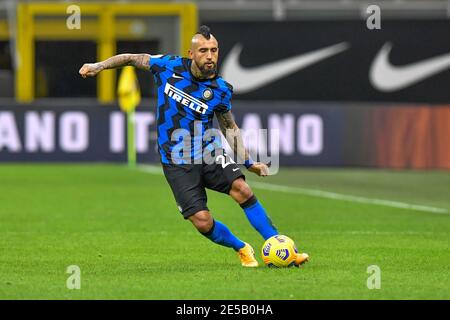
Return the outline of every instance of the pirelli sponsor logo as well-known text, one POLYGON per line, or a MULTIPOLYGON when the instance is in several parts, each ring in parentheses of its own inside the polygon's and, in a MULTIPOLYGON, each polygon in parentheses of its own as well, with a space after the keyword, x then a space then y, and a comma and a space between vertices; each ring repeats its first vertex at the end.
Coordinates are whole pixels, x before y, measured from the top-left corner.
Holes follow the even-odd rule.
POLYGON ((208 105, 196 99, 177 88, 168 83, 166 83, 164 91, 167 96, 168 96, 177 102, 199 113, 204 114, 205 114, 208 109, 208 105))

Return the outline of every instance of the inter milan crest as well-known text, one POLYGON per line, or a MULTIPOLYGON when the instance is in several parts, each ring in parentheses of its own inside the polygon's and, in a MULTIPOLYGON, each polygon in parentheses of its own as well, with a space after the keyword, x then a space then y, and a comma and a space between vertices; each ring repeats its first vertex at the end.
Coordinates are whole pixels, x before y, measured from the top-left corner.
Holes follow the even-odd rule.
POLYGON ((202 94, 203 99, 207 101, 211 100, 213 97, 213 91, 210 89, 208 88, 204 90, 202 94))

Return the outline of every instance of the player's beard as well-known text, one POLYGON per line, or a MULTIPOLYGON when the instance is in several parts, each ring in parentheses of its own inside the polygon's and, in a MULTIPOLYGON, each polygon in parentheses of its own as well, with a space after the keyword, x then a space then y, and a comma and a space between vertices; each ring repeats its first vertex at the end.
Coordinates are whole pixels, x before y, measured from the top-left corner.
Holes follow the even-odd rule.
POLYGON ((199 69, 202 74, 202 76, 206 78, 216 74, 216 63, 212 62, 212 66, 210 66, 208 67, 206 63, 201 66, 199 66, 199 69))

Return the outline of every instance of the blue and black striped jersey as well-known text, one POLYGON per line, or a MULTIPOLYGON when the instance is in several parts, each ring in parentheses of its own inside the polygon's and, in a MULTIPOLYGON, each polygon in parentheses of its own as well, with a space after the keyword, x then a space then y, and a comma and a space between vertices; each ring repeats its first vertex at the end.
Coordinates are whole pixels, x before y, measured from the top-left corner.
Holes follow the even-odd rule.
POLYGON ((198 159, 202 159, 202 153, 205 148, 210 149, 220 144, 220 139, 203 139, 205 132, 212 127, 214 112, 228 112, 231 108, 232 86, 219 76, 212 79, 202 80, 195 78, 190 71, 192 60, 178 56, 165 55, 151 56, 150 69, 154 76, 157 88, 157 120, 158 144, 161 162, 167 164, 180 162, 173 159, 172 155, 179 151, 180 137, 179 132, 183 129, 189 132, 191 138, 190 143, 191 150, 190 159, 191 163, 198 163, 198 159))

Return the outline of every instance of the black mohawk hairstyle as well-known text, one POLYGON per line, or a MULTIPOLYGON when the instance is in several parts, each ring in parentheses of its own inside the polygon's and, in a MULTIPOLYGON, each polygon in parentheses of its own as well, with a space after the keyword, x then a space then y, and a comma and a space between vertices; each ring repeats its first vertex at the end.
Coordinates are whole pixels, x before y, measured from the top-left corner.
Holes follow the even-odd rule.
POLYGON ((208 40, 210 39, 211 35, 211 31, 209 27, 205 25, 201 25, 203 26, 200 26, 199 31, 195 34, 200 34, 208 40))

